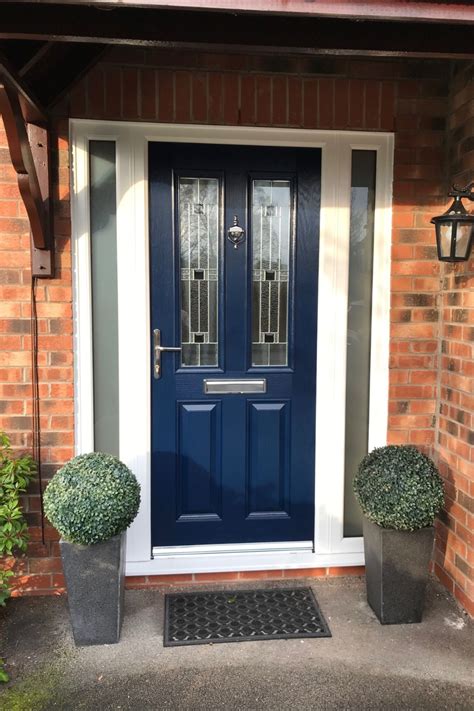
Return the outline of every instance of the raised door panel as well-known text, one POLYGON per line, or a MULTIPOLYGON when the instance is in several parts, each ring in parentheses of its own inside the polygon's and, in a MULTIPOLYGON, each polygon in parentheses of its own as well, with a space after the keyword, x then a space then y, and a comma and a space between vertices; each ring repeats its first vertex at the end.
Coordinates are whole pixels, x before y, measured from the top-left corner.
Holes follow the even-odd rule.
POLYGON ((290 402, 285 402, 248 402, 247 441, 248 450, 247 457, 247 509, 249 518, 274 516, 285 517, 289 516, 290 432, 290 402))
POLYGON ((221 516, 221 455, 220 450, 221 432, 221 403, 187 403, 179 402, 178 406, 177 451, 177 498, 178 506, 177 517, 178 521, 193 520, 219 520, 221 516))

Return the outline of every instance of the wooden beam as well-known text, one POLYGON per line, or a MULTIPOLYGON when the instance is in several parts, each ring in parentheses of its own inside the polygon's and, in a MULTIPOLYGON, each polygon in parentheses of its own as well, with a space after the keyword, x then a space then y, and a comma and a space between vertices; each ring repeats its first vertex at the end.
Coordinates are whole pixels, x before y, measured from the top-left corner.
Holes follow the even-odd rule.
POLYGON ((82 5, 70 6, 39 3, 21 4, 9 4, 0 24, 0 38, 68 42, 119 44, 278 54, 289 53, 465 59, 474 57, 474 47, 471 24, 408 22, 401 24, 391 21, 359 21, 319 17, 254 13, 197 12, 192 10, 164 10, 136 7, 112 6, 107 9, 82 5))
POLYGON ((45 43, 40 41, 27 41, 23 42, 11 41, 4 41, 0 40, 0 56, 8 62, 10 68, 12 68, 21 79, 21 74, 20 69, 30 61, 31 59, 45 43))
MULTIPOLYGON (((453 23, 474 22, 474 12, 473 3, 460 0, 447 2, 440 2, 399 0, 395 2, 388 0, 321 0, 310 2, 306 0, 265 0, 55 0, 41 0, 42 4, 53 3, 57 5, 86 5, 106 8, 115 6, 163 9, 185 9, 196 10, 278 14, 289 15, 301 15, 309 17, 329 17, 372 20, 415 21, 453 23)), ((3 0, 7 2, 25 3, 30 0, 3 0)))
POLYGON ((40 125, 46 125, 48 121, 46 112, 31 91, 25 84, 21 78, 10 65, 8 61, 4 56, 0 55, 0 81, 15 90, 18 95, 21 104, 23 116, 28 123, 32 123, 40 125))
POLYGON ((18 72, 19 76, 23 77, 35 67, 39 62, 43 60, 50 50, 54 43, 49 42, 45 42, 28 60, 25 64, 22 65, 18 72))
POLYGON ((53 257, 51 245, 49 163, 48 130, 44 127, 30 126, 30 134, 34 147, 32 151, 25 121, 20 102, 18 90, 3 79, 0 88, 0 112, 3 119, 11 160, 17 175, 19 189, 29 218, 32 240, 32 276, 48 277, 53 275, 53 257))
POLYGON ((53 104, 97 62, 102 54, 107 51, 107 45, 90 43, 85 44, 71 43, 48 43, 49 50, 33 64, 28 69, 23 75, 23 80, 29 87, 33 87, 42 105, 49 107, 53 104))
POLYGON ((30 222, 32 232, 36 236, 35 243, 38 248, 43 249, 47 247, 47 241, 44 227, 45 223, 44 206, 26 127, 17 92, 12 88, 4 84, 0 84, 0 111, 3 118, 12 164, 18 176, 18 183, 23 200, 25 204, 30 222))

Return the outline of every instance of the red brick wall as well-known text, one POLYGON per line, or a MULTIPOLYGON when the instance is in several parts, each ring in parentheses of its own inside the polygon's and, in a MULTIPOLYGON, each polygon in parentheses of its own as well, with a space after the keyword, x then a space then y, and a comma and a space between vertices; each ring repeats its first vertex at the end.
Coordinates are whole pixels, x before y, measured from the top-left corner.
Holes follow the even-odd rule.
MULTIPOLYGON (((73 455, 73 376, 71 268, 67 124, 59 125, 54 139, 54 183, 56 258, 56 279, 40 281, 37 288, 39 345, 38 370, 40 384, 43 469, 44 477, 50 477, 58 465, 73 455)), ((3 124, 0 118, 0 429, 8 434, 17 449, 30 449, 32 442, 31 356, 30 349, 31 282, 28 219, 18 191, 16 174, 11 166, 3 124)), ((37 482, 30 487, 30 494, 23 499, 30 530, 28 557, 19 559, 17 567, 20 576, 16 583, 28 590, 51 591, 64 585, 55 530, 45 526, 45 544, 42 539, 39 488, 37 482)))
MULTIPOLYGON (((447 495, 446 509, 437 524, 437 542, 435 554, 435 570, 438 576, 464 607, 474 616, 474 553, 473 540, 474 518, 474 306, 474 257, 470 262, 444 266, 440 293, 441 327, 440 333, 439 410, 437 445, 440 469, 444 478, 447 495)), ((474 64, 456 69, 451 86, 449 121, 449 152, 451 181, 463 186, 474 180, 474 64)))
MULTIPOLYGON (((67 116, 110 119, 282 126, 312 128, 392 131, 396 133, 392 265, 392 313, 389 442, 412 442, 433 454, 435 439, 440 314, 439 310, 440 266, 435 254, 431 217, 440 212, 445 202, 445 148, 449 68, 446 63, 398 61, 381 61, 200 55, 152 50, 116 49, 83 79, 57 109, 58 118, 67 116)), ((42 327, 41 354, 42 421, 44 426, 45 458, 49 472, 72 454, 73 413, 70 326, 71 296, 66 127, 60 120, 58 142, 57 237, 60 249, 60 278, 40 285, 42 327), (64 336, 56 335, 57 320, 66 318, 64 336)), ((15 413, 0 413, 0 426, 15 435, 15 444, 28 445, 29 412, 28 385, 30 376, 28 362, 15 363, 23 343, 0 341, 0 377, 16 378, 8 396, 15 413)), ((22 587, 33 590, 39 587, 50 590, 61 581, 55 543, 44 547, 36 544, 24 566, 29 577, 22 587)), ((12 260, 13 268, 1 262, 1 267, 28 290, 27 225, 23 218, 2 259, 10 260, 10 250, 16 249, 22 261, 12 260)), ((19 320, 28 319, 28 292, 24 292, 25 303, 12 291, 1 322, 1 334, 7 335, 19 320)), ((12 170, 7 166, 1 179, 10 191, 9 208, 21 211, 12 170)), ((34 537, 38 537, 38 499, 34 496, 28 504, 34 537)), ((4 151, 3 163, 9 162, 4 151)))

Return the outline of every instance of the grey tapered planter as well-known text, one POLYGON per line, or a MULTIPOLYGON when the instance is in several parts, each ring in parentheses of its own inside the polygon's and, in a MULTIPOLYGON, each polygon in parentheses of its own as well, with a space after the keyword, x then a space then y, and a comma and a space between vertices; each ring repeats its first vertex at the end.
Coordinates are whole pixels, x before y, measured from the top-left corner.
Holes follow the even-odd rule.
POLYGON ((111 644, 119 642, 123 616, 124 593, 125 553, 126 533, 124 532, 106 541, 92 545, 80 545, 61 540, 60 545, 62 560, 66 583, 70 616, 74 639, 76 646, 111 644))
POLYGON ((367 595, 368 602, 382 624, 421 623, 434 536, 434 527, 428 527, 414 531, 405 531, 383 528, 363 517, 363 526, 367 595))

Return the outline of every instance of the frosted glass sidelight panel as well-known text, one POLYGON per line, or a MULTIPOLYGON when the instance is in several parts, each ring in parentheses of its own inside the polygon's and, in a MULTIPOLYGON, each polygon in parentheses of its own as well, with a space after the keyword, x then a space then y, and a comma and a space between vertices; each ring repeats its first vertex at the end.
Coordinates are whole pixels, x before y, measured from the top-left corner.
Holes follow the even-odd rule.
POLYGON ((290 262, 291 216, 291 182, 287 180, 272 180, 254 179, 252 185, 252 261, 253 269, 252 292, 252 366, 284 366, 288 364, 288 293, 290 262))
POLYGON ((218 251, 219 229, 219 182, 218 178, 179 177, 178 182, 178 212, 180 260, 181 314, 181 366, 218 366, 218 251))
POLYGON ((348 537, 362 535, 362 520, 360 510, 352 491, 352 481, 360 461, 368 450, 369 398, 372 298, 375 194, 376 151, 354 150, 352 155, 351 209, 347 333, 347 364, 345 440, 345 480, 344 535, 348 537))
POLYGON ((93 356, 94 372, 93 379, 94 401, 94 450, 119 455, 119 419, 118 374, 118 320, 117 275, 116 212, 116 174, 115 143, 111 141, 90 141, 90 224, 92 292, 93 342, 93 356))

